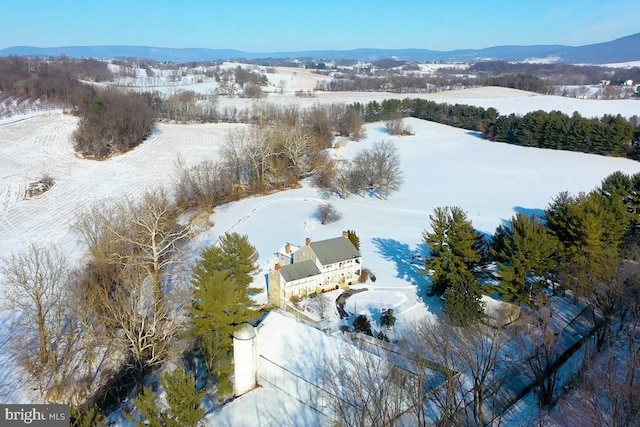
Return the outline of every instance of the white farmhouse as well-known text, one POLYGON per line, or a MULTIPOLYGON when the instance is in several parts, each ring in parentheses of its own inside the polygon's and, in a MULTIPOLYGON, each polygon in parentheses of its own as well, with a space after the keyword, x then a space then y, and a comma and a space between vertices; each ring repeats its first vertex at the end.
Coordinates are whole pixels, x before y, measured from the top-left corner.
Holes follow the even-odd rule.
POLYGON ((284 308, 287 300, 294 296, 304 297, 312 293, 319 293, 329 290, 347 286, 357 282, 361 272, 361 256, 359 252, 347 237, 346 231, 341 237, 314 242, 307 238, 304 246, 298 247, 287 243, 277 254, 277 262, 274 267, 266 276, 269 302, 277 307, 284 308))

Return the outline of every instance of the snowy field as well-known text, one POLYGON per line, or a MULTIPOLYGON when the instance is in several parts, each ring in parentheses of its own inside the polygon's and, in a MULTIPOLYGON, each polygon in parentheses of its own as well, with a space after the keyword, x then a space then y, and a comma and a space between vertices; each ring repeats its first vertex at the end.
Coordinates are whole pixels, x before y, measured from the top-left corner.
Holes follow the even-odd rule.
MULTIPOLYGON (((354 312, 367 312, 375 318, 381 308, 395 308, 399 327, 414 318, 437 315, 441 309, 440 301, 419 296, 427 285, 417 266, 410 263, 413 254, 424 253, 420 234, 429 225, 428 216, 436 206, 457 205, 466 210, 475 227, 483 232, 492 233, 498 225, 520 211, 530 212, 545 208, 553 196, 564 189, 574 193, 591 190, 607 175, 616 170, 632 173, 640 172, 640 163, 624 159, 513 146, 482 140, 468 131, 413 119, 406 119, 416 135, 405 137, 390 137, 380 122, 366 125, 368 137, 360 142, 350 142, 335 154, 350 158, 359 150, 381 140, 391 140, 400 150, 405 181, 400 191, 386 201, 356 196, 332 202, 344 218, 337 223, 322 227, 312 214, 322 198, 308 182, 301 188, 267 196, 250 198, 217 208, 211 219, 215 226, 196 237, 191 246, 193 256, 203 247, 214 242, 220 234, 230 230, 246 234, 259 251, 263 273, 269 269, 271 255, 286 241, 300 244, 307 237, 317 240, 339 236, 345 228, 355 229, 360 237, 364 265, 375 273, 378 281, 366 285, 370 290, 348 299, 346 310, 354 312)), ((242 125, 221 124, 189 125, 159 124, 150 139, 129 153, 102 161, 80 159, 74 154, 71 136, 78 119, 58 112, 11 123, 0 123, 0 258, 24 251, 31 242, 55 243, 63 247, 72 260, 80 260, 83 254, 76 235, 69 229, 76 215, 94 204, 122 197, 136 198, 150 187, 171 185, 174 161, 180 155, 188 165, 214 157, 227 129, 242 125), (44 175, 52 176, 56 183, 48 192, 31 199, 25 199, 26 187, 44 175)), ((587 116, 605 114, 637 115, 639 103, 631 101, 589 101, 555 97, 538 96, 501 89, 484 88, 465 92, 432 94, 433 99, 496 107, 501 113, 559 109, 568 113, 576 110, 587 116)), ((12 384, 20 373, 0 356, 3 368, 0 374, 0 401, 25 403, 30 397, 12 384)), ((384 94, 328 93, 309 100, 289 96, 289 102, 350 102, 384 98, 384 94)), ((0 318, 0 341, 9 334, 14 313, 2 312, 0 318)), ((259 275, 256 283, 264 283, 259 275)), ((289 425, 304 425, 292 421, 289 425)))
MULTIPOLYGON (((152 75, 148 75, 145 69, 135 69, 136 76, 118 77, 121 66, 109 64, 109 68, 116 76, 114 83, 99 83, 98 86, 113 85, 128 87, 140 92, 157 91, 167 95, 172 95, 181 91, 192 91, 198 94, 208 95, 212 94, 221 86, 214 78, 205 76, 206 67, 184 68, 177 70, 167 70, 152 68, 152 75)), ((317 86, 318 82, 329 81, 331 77, 321 75, 304 68, 282 67, 268 67, 232 62, 224 62, 218 67, 222 70, 230 70, 239 66, 246 70, 252 70, 264 75, 267 79, 268 85, 263 90, 274 93, 287 93, 292 95, 297 91, 313 91, 317 86)))
MULTIPOLYGON (((425 94, 419 94, 413 93, 401 94, 378 92, 315 92, 315 96, 310 98, 299 98, 287 93, 283 94, 271 93, 265 99, 260 101, 282 105, 297 104, 304 108, 315 104, 346 103, 358 102, 363 103, 374 101, 380 102, 386 99, 426 99, 444 103, 472 105, 487 108, 492 107, 497 109, 499 113, 505 115, 513 113, 522 115, 536 110, 550 111, 557 110, 569 115, 576 111, 586 117, 597 117, 607 114, 620 114, 625 117, 629 117, 640 114, 640 100, 601 100, 577 99, 558 96, 545 96, 530 92, 512 89, 496 87, 480 87, 474 88, 425 94)), ((244 98, 235 98, 219 97, 219 108, 229 107, 242 108, 248 108, 256 101, 244 98)))

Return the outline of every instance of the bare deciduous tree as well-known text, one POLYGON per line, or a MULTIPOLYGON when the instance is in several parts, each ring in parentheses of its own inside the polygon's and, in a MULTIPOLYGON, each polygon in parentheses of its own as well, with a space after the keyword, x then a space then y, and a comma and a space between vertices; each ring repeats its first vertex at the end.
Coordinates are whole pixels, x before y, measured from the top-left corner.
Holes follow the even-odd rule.
POLYGON ((163 193, 147 193, 140 202, 125 201, 93 209, 78 219, 75 227, 87 245, 91 257, 86 269, 78 279, 77 302, 79 308, 86 311, 86 316, 78 316, 78 322, 86 328, 85 345, 85 356, 90 367, 96 362, 95 370, 99 370, 99 362, 93 358, 100 355, 100 351, 94 352, 88 347, 100 333, 116 348, 123 349, 122 362, 132 361, 138 373, 163 361, 169 347, 181 327, 175 315, 184 305, 182 301, 176 301, 178 293, 175 289, 168 293, 163 286, 180 272, 181 259, 179 247, 190 234, 189 227, 176 225, 177 211, 163 193))
POLYGON ((228 201, 233 193, 233 183, 232 178, 226 167, 219 163, 206 160, 188 169, 179 158, 176 164, 177 172, 175 182, 177 205, 181 207, 186 207, 197 206, 203 209, 211 210, 215 206, 228 201))
POLYGON ((509 374, 508 363, 500 363, 505 362, 504 352, 507 340, 502 330, 480 324, 464 328, 457 327, 447 323, 423 321, 411 325, 407 334, 402 341, 403 356, 407 361, 419 374, 419 378, 412 389, 412 410, 420 426, 431 425, 435 420, 444 425, 483 425, 491 421, 496 414, 484 413, 487 407, 493 408, 488 399, 499 393, 509 374))
POLYGON ((162 287, 162 280, 166 275, 175 273, 175 271, 170 271, 180 260, 178 256, 178 245, 186 240, 190 236, 191 232, 188 226, 176 224, 177 212, 174 206, 163 192, 147 192, 139 203, 129 201, 123 206, 126 217, 126 221, 130 226, 129 232, 121 233, 118 227, 110 230, 116 238, 120 240, 132 250, 128 253, 117 255, 125 266, 138 265, 145 270, 152 284, 154 296, 158 305, 162 305, 163 292, 162 287))
POLYGON ((457 327, 456 332, 460 361, 472 383, 473 407, 473 418, 476 423, 481 425, 488 421, 492 420, 495 414, 485 414, 484 410, 487 399, 499 391, 507 379, 508 371, 508 364, 503 364, 498 368, 498 363, 504 360, 503 352, 507 343, 507 338, 501 329, 481 324, 477 324, 461 329, 457 327))
POLYGON ((412 135, 412 131, 410 127, 406 125, 403 121, 402 114, 394 114, 389 120, 385 121, 385 126, 389 135, 403 136, 408 135, 412 135))
POLYGON ((237 190, 241 190, 244 186, 248 184, 250 177, 250 173, 248 160, 244 155, 245 148, 248 144, 252 136, 248 129, 236 129, 228 131, 225 137, 224 144, 221 149, 221 156, 226 167, 229 171, 235 184, 237 190))
POLYGON ((470 393, 463 377, 459 371, 460 356, 454 341, 449 339, 449 333, 453 333, 453 326, 447 324, 422 321, 411 325, 401 344, 403 356, 409 365, 418 373, 410 393, 412 412, 420 426, 429 426, 435 423, 447 426, 452 425, 468 425, 472 424, 466 409, 470 393), (438 372, 437 376, 433 377, 430 372, 438 372))
POLYGON ((66 257, 58 247, 41 247, 33 244, 25 253, 11 256, 2 269, 4 283, 13 290, 6 295, 4 309, 20 312, 21 316, 16 322, 10 349, 14 354, 14 360, 18 361, 29 373, 42 394, 51 402, 61 398, 75 366, 78 336, 78 330, 70 311, 67 283, 70 279, 70 271, 66 257))
POLYGON ((329 312, 333 304, 330 298, 326 295, 322 294, 319 294, 309 299, 309 306, 318 313, 321 319, 324 319, 326 314, 329 312))
POLYGON ((373 166, 375 175, 375 184, 380 195, 386 199, 390 191, 394 191, 398 190, 403 180, 402 175, 402 171, 400 165, 400 156, 397 148, 393 143, 382 141, 373 144, 371 149, 373 166))
POLYGON ((311 147, 311 141, 309 135, 305 133, 301 126, 288 127, 280 126, 276 128, 280 138, 281 150, 291 165, 293 177, 297 179, 306 176, 309 170, 308 163, 306 160, 309 156, 311 147))
POLYGON ((175 273, 175 268, 180 260, 178 246, 192 234, 188 226, 176 224, 177 211, 164 192, 147 192, 140 202, 126 201, 99 208, 95 208, 77 221, 76 226, 95 259, 102 261, 107 265, 119 264, 122 268, 135 265, 140 267, 146 271, 150 280, 156 301, 161 305, 163 296, 163 278, 175 273))
POLYGON ((12 292, 7 293, 6 308, 22 312, 24 316, 23 326, 37 335, 37 357, 40 363, 44 365, 48 363, 54 352, 52 340, 57 334, 55 330, 60 326, 59 318, 65 314, 61 311, 65 304, 66 283, 69 277, 69 272, 65 256, 56 248, 43 248, 32 244, 26 253, 10 257, 2 269, 6 285, 11 286, 12 292))
POLYGON ((359 350, 356 346, 345 345, 342 350, 340 360, 327 359, 322 361, 319 374, 321 387, 330 393, 329 406, 335 416, 336 421, 342 426, 349 427, 361 427, 365 426, 380 427, 394 425, 399 417, 408 409, 407 388, 411 374, 394 364, 387 352, 380 356, 359 350))
POLYGON ((525 355, 524 366, 534 378, 537 386, 540 407, 545 408, 553 402, 558 378, 558 370, 554 365, 558 356, 558 350, 561 339, 562 333, 552 321, 553 311, 546 298, 540 297, 539 310, 528 319, 524 330, 519 332, 519 336, 523 354, 525 355))
POLYGON ((339 221, 343 216, 336 210, 334 206, 328 203, 321 203, 316 210, 316 214, 319 219, 323 225, 339 221))
POLYGON ((351 179, 352 169, 352 165, 350 161, 345 159, 342 159, 335 161, 335 173, 333 177, 333 182, 331 186, 334 192, 338 194, 340 198, 346 199, 348 196, 351 179))
POLYGON ((640 349, 636 346, 627 346, 628 342, 621 346, 611 347, 591 360, 583 367, 583 371, 579 378, 574 392, 560 401, 561 415, 562 419, 577 425, 600 427, 623 427, 640 425, 640 390, 638 384, 640 377, 640 349))
POLYGON ((384 141, 373 143, 371 148, 362 150, 357 153, 353 161, 354 167, 353 183, 354 192, 361 187, 375 189, 378 197, 386 199, 390 192, 398 190, 403 181, 402 172, 400 164, 400 156, 397 148, 394 144, 384 141))
POLYGON ((111 292, 104 290, 97 297, 104 308, 101 314, 108 317, 109 322, 117 329, 115 339, 130 355, 135 368, 140 375, 147 369, 163 362, 168 354, 169 349, 183 327, 175 313, 179 313, 185 306, 184 302, 171 298, 167 304, 158 302, 155 298, 150 296, 152 291, 148 278, 148 272, 138 265, 132 264, 125 266, 121 271, 120 281, 121 285, 111 292))

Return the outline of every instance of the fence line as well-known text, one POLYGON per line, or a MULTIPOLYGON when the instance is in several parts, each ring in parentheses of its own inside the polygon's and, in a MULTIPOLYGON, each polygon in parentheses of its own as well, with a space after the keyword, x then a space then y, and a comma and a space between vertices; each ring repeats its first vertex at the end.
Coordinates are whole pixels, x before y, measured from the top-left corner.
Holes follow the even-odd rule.
POLYGON ((258 368, 258 375, 259 379, 279 390, 312 409, 317 411, 335 421, 335 415, 331 408, 331 399, 335 397, 330 393, 318 386, 261 355, 259 355, 258 368))

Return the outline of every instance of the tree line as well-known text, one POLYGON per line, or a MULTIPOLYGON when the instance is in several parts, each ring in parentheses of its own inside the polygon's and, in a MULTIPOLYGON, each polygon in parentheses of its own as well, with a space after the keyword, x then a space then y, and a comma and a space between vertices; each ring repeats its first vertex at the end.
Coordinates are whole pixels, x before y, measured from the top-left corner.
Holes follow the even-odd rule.
MULTIPOLYGON (((623 81, 630 79, 635 82, 640 81, 640 67, 622 68, 611 68, 593 65, 589 66, 560 63, 539 64, 525 63, 515 63, 503 61, 484 61, 471 64, 468 70, 469 73, 477 74, 481 77, 492 77, 508 75, 525 75, 537 77, 543 79, 552 85, 591 85, 600 83, 602 80, 623 81)), ((456 69, 449 72, 458 72, 456 69)), ((442 72, 448 72, 445 68, 442 72)))
POLYGON ((380 102, 374 101, 364 104, 355 102, 349 106, 361 114, 365 122, 387 120, 397 115, 413 117, 479 132, 489 140, 530 147, 556 149, 630 158, 636 160, 640 159, 640 120, 637 115, 627 119, 619 115, 605 115, 600 118, 586 118, 575 112, 570 116, 558 111, 545 112, 540 110, 520 116, 515 114, 500 115, 496 109, 457 104, 453 105, 426 100, 406 98, 402 100, 391 99, 380 102))
POLYGON ((13 94, 62 103, 70 108, 79 118, 79 127, 74 133, 75 147, 76 151, 89 157, 102 158, 115 153, 127 151, 141 143, 150 133, 155 117, 153 110, 142 95, 110 89, 101 89, 80 81, 85 80, 93 82, 109 81, 113 78, 105 62, 94 60, 70 60, 64 57, 48 61, 16 57, 0 58, 0 90, 13 94))

